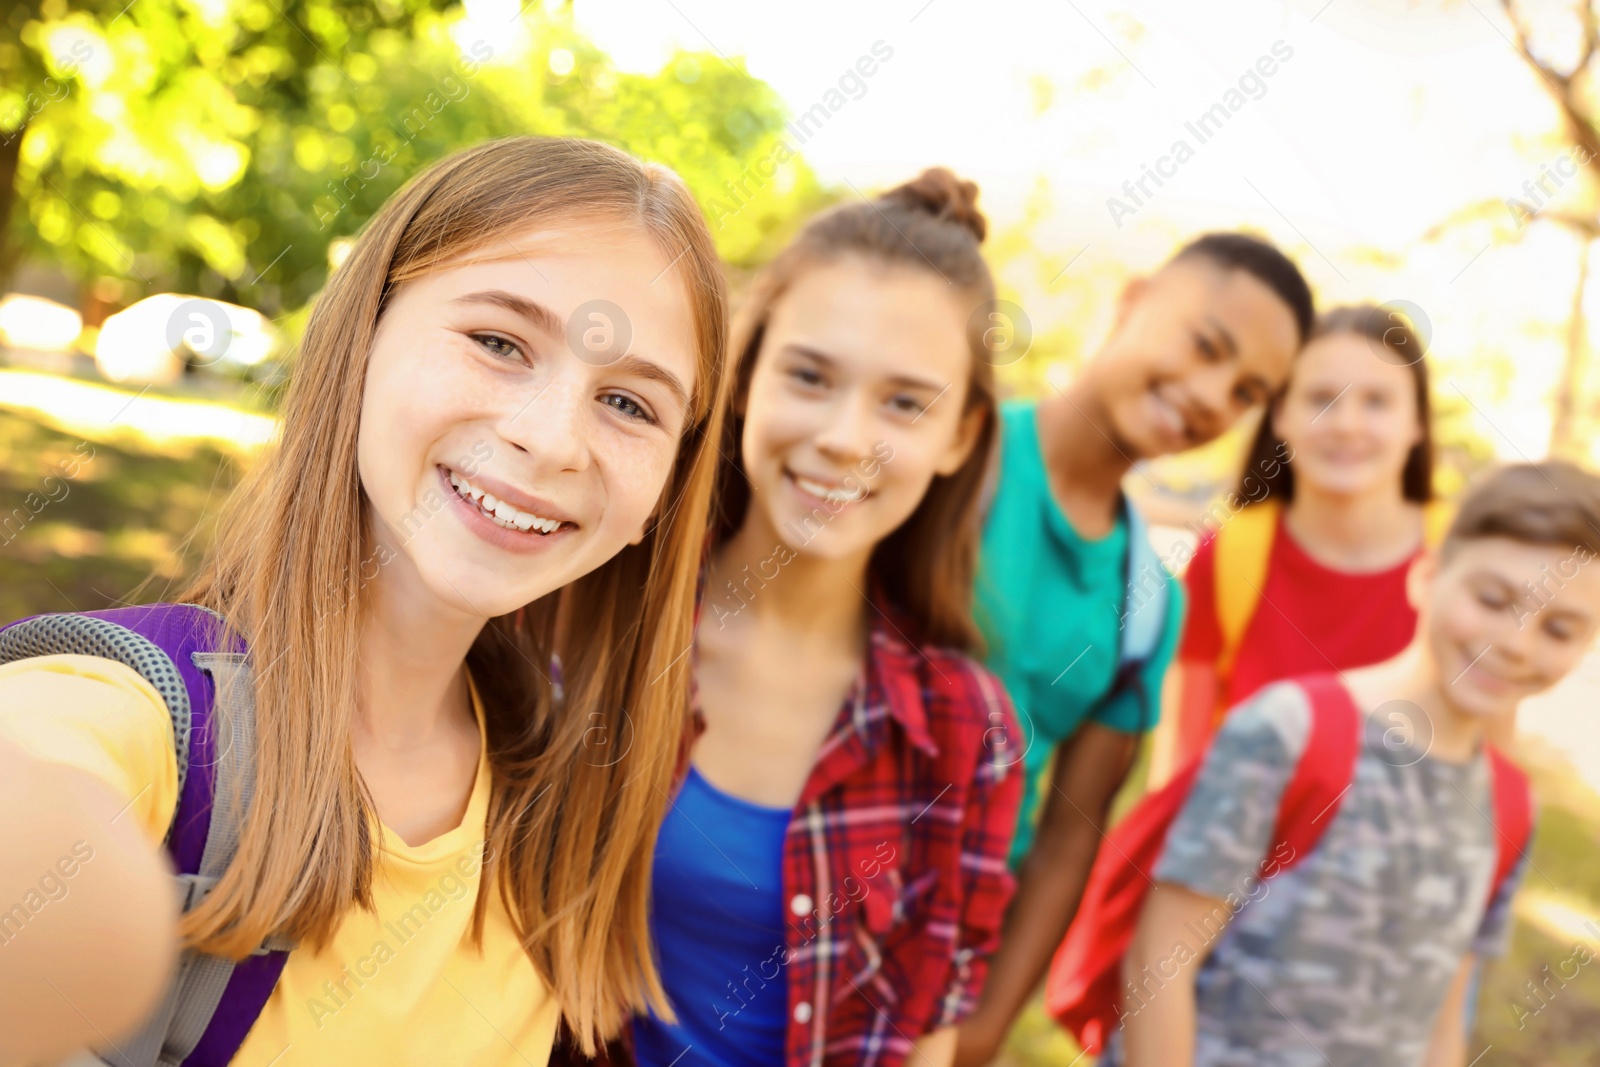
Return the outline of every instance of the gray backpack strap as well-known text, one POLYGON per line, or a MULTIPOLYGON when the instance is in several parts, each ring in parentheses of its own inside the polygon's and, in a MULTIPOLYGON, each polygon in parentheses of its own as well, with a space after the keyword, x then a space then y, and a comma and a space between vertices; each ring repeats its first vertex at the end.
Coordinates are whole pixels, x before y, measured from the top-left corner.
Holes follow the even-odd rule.
MULTIPOLYGON (((213 805, 199 874, 179 876, 184 911, 196 906, 215 885, 236 855, 243 811, 247 810, 254 793, 254 696, 250 670, 243 653, 207 652, 192 655, 195 665, 213 677, 216 695, 213 722, 230 730, 226 739, 219 737, 215 759, 213 805)), ((181 1067, 206 1031, 236 966, 232 959, 185 952, 161 1008, 134 1041, 103 1055, 114 1067, 181 1067)))
POLYGON ((0 629, 0 665, 27 658, 63 654, 83 654, 124 663, 151 684, 163 700, 172 718, 179 793, 183 790, 188 772, 192 713, 188 692, 179 671, 166 651, 146 637, 112 621, 74 613, 35 616, 0 629))
MULTIPOLYGON (((199 844, 198 872, 176 875, 181 910, 186 912, 199 904, 217 883, 236 855, 243 816, 253 798, 255 783, 255 705, 251 671, 244 652, 192 651, 190 628, 181 613, 207 611, 190 605, 160 605, 103 612, 104 617, 71 613, 34 617, 0 629, 0 664, 37 656, 83 654, 114 660, 132 668, 155 688, 172 716, 180 798, 178 812, 183 813, 196 721, 208 722, 213 741, 211 803, 186 820, 175 816, 167 842, 192 858, 199 844), (211 676, 213 698, 193 707, 189 686, 200 680, 197 671, 211 676)), ((185 952, 160 1006, 138 1034, 114 1047, 69 1060, 71 1067, 110 1063, 116 1067, 179 1067, 203 1039, 235 972, 235 961, 185 952)), ((270 937, 252 957, 254 991, 237 990, 226 998, 240 1041, 275 982, 284 954, 296 946, 285 938, 270 937), (276 970, 256 968, 255 958, 277 954, 276 970)))

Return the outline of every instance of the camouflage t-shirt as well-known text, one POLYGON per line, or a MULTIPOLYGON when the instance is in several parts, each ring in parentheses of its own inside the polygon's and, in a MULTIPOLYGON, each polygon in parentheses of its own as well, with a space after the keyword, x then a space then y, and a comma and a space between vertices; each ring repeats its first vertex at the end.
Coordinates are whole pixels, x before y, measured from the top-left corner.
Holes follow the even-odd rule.
MULTIPOLYGON (((1436 1015, 1465 953, 1499 956, 1509 936, 1509 905, 1527 860, 1520 861, 1487 902, 1496 856, 1488 762, 1482 754, 1464 765, 1426 756, 1427 722, 1413 704, 1389 713, 1382 707, 1367 718, 1354 778, 1313 853, 1263 883, 1256 875, 1271 845, 1280 796, 1307 741, 1310 711, 1302 689, 1277 683, 1231 714, 1219 732, 1193 789, 1171 830, 1154 877, 1227 902, 1237 910, 1229 925, 1197 926, 1171 956, 1179 964, 1212 943, 1216 946, 1196 977, 1197 1026, 1195 1067, 1410 1067, 1421 1063, 1436 1015)), ((1135 1012, 1160 994, 1161 976, 1146 974, 1140 996, 1124 995, 1124 1010, 1135 1012)), ((1101 1064, 1121 1063, 1119 1029, 1101 1064)))

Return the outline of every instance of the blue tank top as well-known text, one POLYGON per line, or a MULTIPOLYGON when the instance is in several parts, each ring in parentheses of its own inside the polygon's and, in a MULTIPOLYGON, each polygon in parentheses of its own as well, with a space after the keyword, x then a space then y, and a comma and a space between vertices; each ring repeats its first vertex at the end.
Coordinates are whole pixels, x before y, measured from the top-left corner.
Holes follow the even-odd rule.
POLYGON ((654 857, 650 927, 664 987, 679 1021, 669 1026, 652 1015, 635 1021, 634 1038, 638 1067, 780 1067, 784 1063, 788 1015, 783 895, 783 845, 791 810, 758 805, 717 790, 692 767, 660 829, 654 857))

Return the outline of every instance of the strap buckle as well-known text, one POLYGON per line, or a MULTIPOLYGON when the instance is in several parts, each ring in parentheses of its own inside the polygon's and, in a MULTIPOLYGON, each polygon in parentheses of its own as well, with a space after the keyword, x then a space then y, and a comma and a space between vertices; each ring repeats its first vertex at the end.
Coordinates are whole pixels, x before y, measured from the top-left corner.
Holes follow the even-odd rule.
MULTIPOLYGON (((221 877, 182 873, 175 876, 179 886, 179 896, 181 911, 187 913, 199 905, 219 882, 221 877)), ((252 950, 251 955, 257 956, 295 950, 297 942, 285 936, 275 934, 267 937, 260 946, 252 950)))
POLYGON ((181 873, 176 876, 179 887, 180 911, 186 913, 196 908, 219 882, 219 877, 185 873, 181 873))
POLYGON ((252 951, 251 955, 256 956, 269 955, 276 952, 288 952, 297 948, 297 941, 280 934, 268 935, 261 945, 252 951))

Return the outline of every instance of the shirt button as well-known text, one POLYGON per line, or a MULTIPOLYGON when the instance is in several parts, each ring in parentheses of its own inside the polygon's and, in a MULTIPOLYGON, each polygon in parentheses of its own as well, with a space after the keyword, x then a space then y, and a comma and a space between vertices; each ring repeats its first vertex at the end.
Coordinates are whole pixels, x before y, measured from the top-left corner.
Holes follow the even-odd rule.
POLYGON ((814 903, 809 895, 801 893, 796 895, 791 899, 790 907, 793 914, 797 916, 804 916, 812 911, 814 903))
POLYGON ((812 1005, 808 1002, 801 1002, 795 1008, 793 1014, 795 1021, 802 1024, 808 1023, 812 1016, 812 1005))

